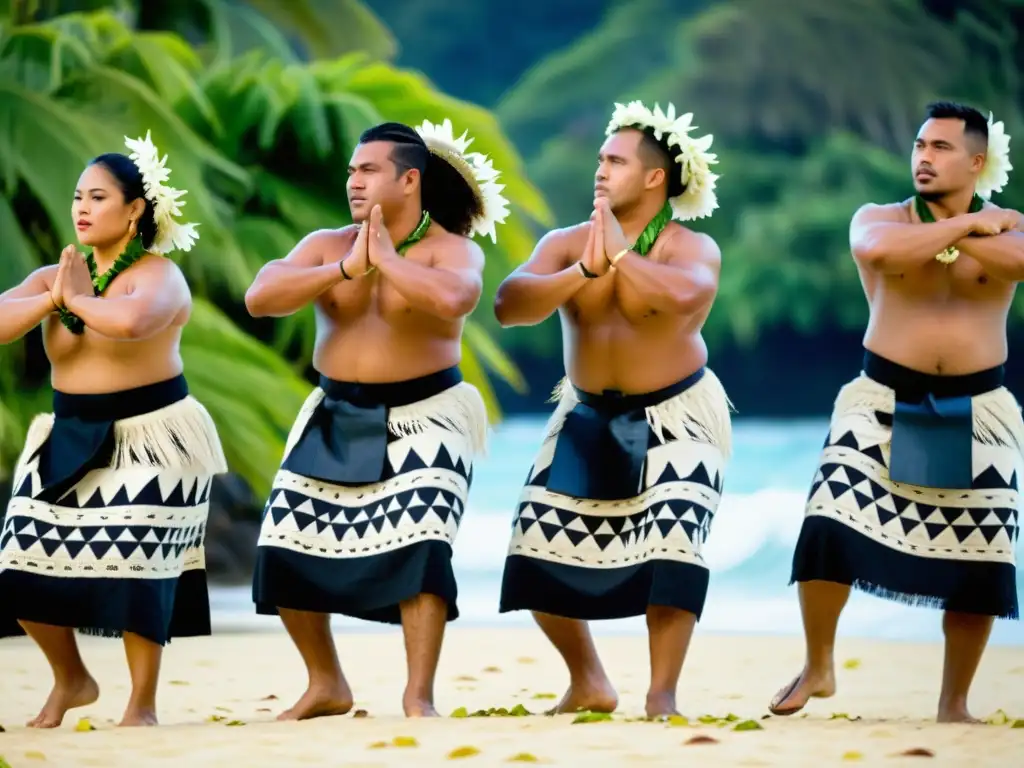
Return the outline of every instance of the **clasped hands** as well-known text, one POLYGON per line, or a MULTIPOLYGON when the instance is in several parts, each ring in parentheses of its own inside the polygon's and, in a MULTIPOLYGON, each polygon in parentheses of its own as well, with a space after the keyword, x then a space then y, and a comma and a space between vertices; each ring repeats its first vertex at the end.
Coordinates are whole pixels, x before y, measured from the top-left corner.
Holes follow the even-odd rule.
POLYGON ((591 224, 587 244, 579 262, 588 273, 597 276, 604 276, 614 266, 612 261, 617 255, 630 248, 631 244, 626 238, 621 226, 612 212, 606 198, 597 198, 594 202, 594 211, 590 218, 591 224))
POLYGON ((67 308, 73 300, 79 296, 84 295, 91 297, 95 296, 95 291, 89 269, 84 256, 74 245, 67 245, 61 254, 56 277, 51 288, 50 297, 55 309, 59 310, 67 308))
POLYGON ((384 222, 381 207, 375 204, 372 209, 368 220, 360 224, 356 240, 349 255, 343 260, 344 272, 349 278, 360 277, 372 273, 381 263, 394 258, 400 258, 394 247, 391 236, 384 222))

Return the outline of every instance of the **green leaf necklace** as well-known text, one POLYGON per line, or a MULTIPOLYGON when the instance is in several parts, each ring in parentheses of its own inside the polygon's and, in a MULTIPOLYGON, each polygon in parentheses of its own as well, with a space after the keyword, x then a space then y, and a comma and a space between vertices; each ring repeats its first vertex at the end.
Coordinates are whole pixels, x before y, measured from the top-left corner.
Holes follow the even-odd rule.
MULTIPOLYGON (((936 220, 923 198, 919 195, 915 195, 915 206, 919 219, 924 223, 935 223, 936 220)), ((951 245, 943 251, 935 256, 936 260, 948 266, 956 261, 959 256, 959 250, 951 245)), ((984 201, 979 195, 975 194, 972 199, 968 213, 975 213, 982 210, 984 206, 984 201)))
MULTIPOLYGON (((84 257, 89 270, 94 290, 94 296, 102 296, 109 285, 120 273, 137 262, 146 252, 143 247, 141 237, 137 236, 126 245, 125 249, 110 268, 102 275, 97 275, 97 269, 95 259, 92 251, 84 257)), ((81 319, 62 306, 59 310, 61 322, 73 334, 80 335, 84 332, 85 324, 81 319)))
POLYGON ((662 208, 646 226, 630 249, 642 256, 646 256, 653 247, 657 239, 672 218, 672 209, 667 200, 662 208))
POLYGON ((424 210, 418 224, 411 234, 402 241, 396 248, 397 253, 403 255, 411 247, 418 242, 423 239, 431 223, 430 213, 424 210))

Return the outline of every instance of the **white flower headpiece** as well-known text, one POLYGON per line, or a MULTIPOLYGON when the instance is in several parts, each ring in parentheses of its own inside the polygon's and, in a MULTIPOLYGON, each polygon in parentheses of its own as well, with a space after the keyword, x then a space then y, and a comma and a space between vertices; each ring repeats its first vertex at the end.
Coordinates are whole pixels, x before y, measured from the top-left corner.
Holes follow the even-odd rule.
POLYGON ((976 183, 975 191, 981 197, 986 200, 990 199, 993 193, 1001 191, 1009 180, 1009 171, 1013 169, 1009 159, 1009 149, 1010 137, 1005 131, 1003 121, 995 122, 990 111, 988 126, 988 147, 985 163, 976 183))
POLYGON ((652 111, 645 107, 642 102, 637 100, 625 105, 616 103, 611 119, 606 129, 606 135, 610 135, 619 129, 628 127, 651 130, 656 140, 661 141, 664 136, 669 147, 678 147, 677 161, 681 166, 681 179, 686 191, 669 200, 673 213, 673 218, 684 221, 710 216, 718 206, 715 188, 718 176, 710 171, 710 166, 718 162, 717 155, 708 152, 713 140, 712 135, 695 138, 688 135, 696 126, 691 125, 693 114, 688 113, 676 118, 674 105, 670 103, 664 113, 657 103, 652 111))
POLYGON ((449 163, 463 178, 471 188, 483 212, 472 221, 472 234, 489 235, 493 242, 497 242, 495 224, 504 222, 509 212, 507 200, 501 195, 504 185, 496 182, 499 174, 488 157, 480 153, 466 151, 473 141, 464 130, 461 137, 455 138, 451 121, 447 117, 442 123, 435 125, 426 119, 416 130, 427 146, 430 152, 449 163))
POLYGON ((136 164, 143 178, 145 197, 153 207, 156 230, 156 236, 150 250, 162 254, 178 249, 188 252, 198 239, 197 224, 190 223, 182 224, 175 220, 182 214, 180 209, 185 203, 179 199, 188 192, 165 185, 171 171, 165 167, 167 156, 161 159, 148 130, 145 138, 132 140, 125 136, 126 146, 131 150, 130 159, 136 164))

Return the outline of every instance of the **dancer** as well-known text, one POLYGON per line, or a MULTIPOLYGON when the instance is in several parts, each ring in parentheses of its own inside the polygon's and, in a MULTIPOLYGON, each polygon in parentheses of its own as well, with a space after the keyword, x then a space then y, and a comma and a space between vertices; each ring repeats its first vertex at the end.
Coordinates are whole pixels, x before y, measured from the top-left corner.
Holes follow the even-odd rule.
POLYGON ((475 457, 486 448, 487 416, 480 393, 460 375, 462 329, 481 296, 484 255, 470 234, 488 234, 496 240, 494 225, 508 213, 489 159, 467 149, 472 139, 453 137, 451 122, 436 125, 426 121, 417 129, 389 122, 364 131, 350 161, 348 195, 355 226, 310 233, 286 258, 264 266, 246 297, 253 316, 285 316, 315 302, 319 334, 312 361, 321 378, 296 420, 264 514, 259 540, 253 593, 258 613, 279 614, 308 668, 308 690, 281 720, 347 713, 354 700, 339 663, 329 626, 329 613, 403 625, 410 673, 402 703, 407 716, 434 716, 433 685, 446 621, 457 618, 457 587, 451 565, 452 549, 465 507, 475 457))
POLYGON ((0 343, 17 341, 41 322, 52 375, 54 413, 35 418, 13 476, 13 492, 0 538, 0 637, 27 633, 41 648, 52 668, 56 684, 32 727, 57 728, 68 710, 95 702, 100 692, 79 654, 74 632, 123 638, 133 688, 121 725, 156 725, 156 695, 162 648, 171 638, 211 634, 203 545, 212 478, 228 470, 215 427, 205 408, 189 395, 179 351, 181 333, 190 316, 191 296, 177 265, 161 255, 178 248, 189 251, 196 238, 195 225, 176 222, 181 192, 164 185, 167 170, 148 134, 145 139, 126 141, 132 155, 106 154, 91 161, 79 179, 71 212, 82 244, 93 248, 84 258, 72 244, 65 248, 58 265, 42 268, 0 297, 0 343))
POLYGON ((717 293, 721 254, 712 239, 672 221, 707 217, 716 207, 710 136, 691 138, 691 116, 632 103, 615 107, 599 157, 592 221, 546 234, 527 263, 508 276, 498 291, 495 312, 503 326, 537 324, 559 310, 563 324, 567 377, 556 390, 557 405, 518 504, 502 583, 501 612, 528 609, 569 666, 570 688, 554 711, 614 710, 618 699, 597 655, 585 620, 646 615, 650 638, 651 678, 645 709, 650 717, 676 713, 675 690, 693 630, 703 608, 710 575, 700 552, 719 502, 731 438, 729 403, 718 378, 706 367, 708 351, 700 333, 717 293))
POLYGON ((863 206, 851 222, 851 246, 870 307, 862 373, 839 392, 794 555, 792 580, 798 582, 807 653, 804 670, 771 701, 770 711, 784 716, 800 711, 811 697, 831 697, 836 691, 833 658, 837 624, 851 587, 901 602, 944 609, 945 658, 937 720, 971 722, 967 695, 996 617, 1018 617, 1014 551, 1020 505, 1019 485, 1024 475, 1024 425, 1018 403, 1002 385, 1007 351, 1006 318, 1017 283, 1024 279, 1024 216, 986 202, 1009 179, 1009 140, 1000 122, 987 121, 977 109, 955 104, 930 104, 911 157, 916 195, 902 203, 863 206))

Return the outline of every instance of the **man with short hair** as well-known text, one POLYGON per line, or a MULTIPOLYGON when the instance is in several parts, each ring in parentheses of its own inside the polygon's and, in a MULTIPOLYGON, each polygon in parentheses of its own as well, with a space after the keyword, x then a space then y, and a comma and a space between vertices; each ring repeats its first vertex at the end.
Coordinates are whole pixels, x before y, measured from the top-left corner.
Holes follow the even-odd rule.
POLYGON ((1014 551, 1020 506, 1019 484, 1024 476, 1024 425, 1019 404, 1003 385, 1007 348, 1006 318, 1018 283, 1024 279, 1024 216, 985 201, 1007 182, 1009 141, 1001 126, 966 105, 934 103, 918 133, 912 155, 916 196, 899 203, 863 206, 852 218, 851 247, 870 307, 863 372, 839 392, 794 557, 792 580, 798 582, 806 643, 806 667, 770 704, 773 713, 785 716, 800 711, 811 697, 828 698, 836 691, 833 656, 837 624, 851 587, 908 604, 944 609, 945 663, 937 717, 941 722, 970 722, 967 695, 996 616, 1016 619, 1018 612, 1014 551))
POLYGON ((651 679, 645 708, 649 717, 674 714, 677 683, 695 624, 703 609, 709 577, 701 551, 719 502, 731 436, 729 404, 722 386, 707 365, 707 349, 700 333, 717 293, 721 254, 713 240, 676 222, 710 215, 716 206, 709 137, 690 138, 691 116, 646 109, 640 102, 616 106, 599 154, 595 185, 595 211, 589 222, 545 234, 528 262, 511 274, 498 290, 495 312, 503 326, 538 324, 558 310, 562 318, 567 376, 557 391, 558 403, 518 504, 502 585, 501 611, 528 609, 563 657, 570 673, 570 688, 554 711, 612 711, 618 699, 594 648, 586 620, 646 615, 650 635, 651 679))
POLYGON ((341 670, 329 626, 330 613, 403 625, 410 670, 402 706, 407 716, 435 716, 433 685, 446 621, 457 618, 457 587, 451 565, 452 548, 466 503, 475 456, 486 448, 487 416, 480 394, 460 375, 462 329, 480 297, 484 256, 471 233, 494 234, 494 222, 504 218, 504 202, 488 159, 466 151, 467 137, 455 139, 448 120, 437 127, 426 121, 418 130, 389 122, 364 131, 349 164, 348 197, 355 225, 308 234, 286 258, 266 264, 245 297, 253 316, 286 316, 314 302, 319 331, 312 361, 321 379, 298 416, 264 513, 252 590, 259 614, 279 613, 309 671, 307 692, 280 719, 297 719, 346 713, 353 706, 352 694, 341 670))

